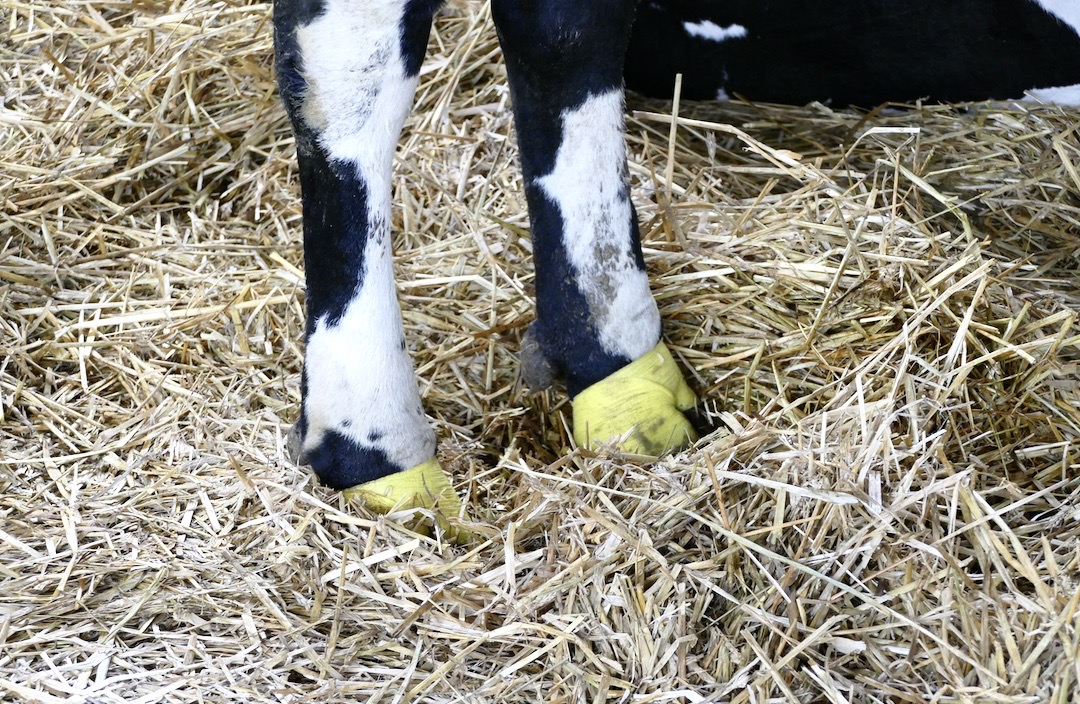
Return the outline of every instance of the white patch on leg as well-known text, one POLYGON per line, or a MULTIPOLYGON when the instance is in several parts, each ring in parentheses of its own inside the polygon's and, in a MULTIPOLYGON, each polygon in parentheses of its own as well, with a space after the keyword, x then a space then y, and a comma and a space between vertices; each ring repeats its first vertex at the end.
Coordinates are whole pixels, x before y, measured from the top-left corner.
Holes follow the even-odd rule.
POLYGON ((645 272, 637 268, 632 249, 632 210, 628 191, 622 90, 614 90, 588 98, 582 106, 562 113, 562 139, 552 172, 536 181, 559 209, 564 225, 563 240, 579 288, 586 298, 602 346, 607 353, 636 360, 653 348, 660 338, 660 317, 645 272))
POLYGON ((357 163, 363 176, 385 179, 388 188, 394 149, 414 96, 417 79, 407 77, 400 49, 400 24, 406 3, 402 0, 326 0, 326 10, 316 20, 296 31, 302 59, 302 68, 307 87, 302 109, 305 122, 318 132, 320 145, 335 159, 357 163))
POLYGON ((1033 89, 1027 92, 1029 96, 1040 101, 1059 105, 1072 106, 1080 106, 1080 84, 1076 85, 1033 89))
POLYGON ((400 132, 412 102, 417 79, 407 77, 401 53, 399 27, 406 2, 402 0, 327 0, 324 14, 296 31, 306 88, 302 108, 304 121, 317 132, 319 143, 334 160, 353 164, 367 189, 368 218, 371 228, 365 247, 364 272, 355 272, 362 283, 339 320, 329 323, 325 317, 316 321, 307 344, 305 418, 307 425, 304 450, 315 448, 327 430, 336 431, 365 447, 381 449, 393 463, 407 470, 433 457, 436 438, 424 414, 411 361, 403 346, 404 334, 396 293, 389 237, 392 160, 400 132))
POLYGON ((1080 2, 1077 0, 1033 0, 1047 12, 1054 15, 1062 22, 1070 27, 1080 36, 1080 2))
POLYGON ((393 275, 387 226, 382 224, 383 233, 373 233, 367 244, 364 283, 335 324, 328 324, 325 319, 318 320, 307 344, 306 359, 307 389, 305 450, 316 447, 326 430, 334 430, 361 445, 382 450, 391 462, 407 470, 435 456, 435 437, 422 408, 416 379, 409 356, 402 346, 404 334, 393 275))
POLYGON ((701 22, 684 22, 683 27, 690 36, 697 37, 712 41, 719 42, 746 37, 748 32, 745 26, 734 24, 724 27, 710 21, 706 20, 701 22))

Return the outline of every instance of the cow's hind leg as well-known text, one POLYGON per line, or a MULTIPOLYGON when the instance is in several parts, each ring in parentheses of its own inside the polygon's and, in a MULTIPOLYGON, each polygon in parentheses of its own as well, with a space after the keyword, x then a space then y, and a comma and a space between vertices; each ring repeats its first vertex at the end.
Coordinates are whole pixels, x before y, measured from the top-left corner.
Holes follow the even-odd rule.
POLYGON ((296 135, 302 196, 308 316, 302 409, 296 435, 300 463, 310 464, 322 481, 335 489, 355 488, 377 510, 438 503, 452 510, 457 500, 434 456, 436 439, 423 411, 404 336, 392 270, 390 235, 391 164, 396 143, 412 99, 431 21, 440 0, 276 0, 274 10, 276 57, 280 91, 296 135))
POLYGON ((562 375, 574 400, 574 435, 580 446, 621 439, 624 450, 655 456, 685 444, 695 433, 681 411, 694 406, 694 397, 660 339, 661 323, 644 267, 635 212, 630 200, 625 148, 622 77, 624 58, 635 0, 493 0, 492 8, 507 64, 531 223, 536 272, 537 320, 528 333, 522 357, 527 382, 543 385, 554 375, 562 375))

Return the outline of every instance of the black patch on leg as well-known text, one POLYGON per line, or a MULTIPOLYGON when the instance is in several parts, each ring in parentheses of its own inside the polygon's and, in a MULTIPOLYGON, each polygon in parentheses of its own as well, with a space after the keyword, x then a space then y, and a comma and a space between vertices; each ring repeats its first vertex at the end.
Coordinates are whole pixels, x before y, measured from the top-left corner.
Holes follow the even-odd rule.
POLYGON ((333 430, 327 430, 323 434, 318 445, 305 451, 300 458, 300 463, 311 467, 322 483, 336 490, 342 490, 372 481, 406 469, 392 463, 384 452, 376 448, 363 446, 333 430))
POLYGON ((409 0, 402 19, 400 28, 401 36, 400 49, 406 75, 412 77, 419 73, 425 53, 427 43, 434 14, 443 4, 443 0, 409 0))
POLYGON ((304 251, 308 309, 307 334, 311 336, 316 322, 322 319, 328 326, 337 323, 363 284, 366 248, 370 237, 386 236, 387 223, 371 222, 369 217, 367 185, 359 176, 352 165, 329 160, 321 148, 317 146, 312 154, 298 154, 303 208, 304 251))
POLYGON ((273 0, 273 21, 276 30, 292 31, 302 26, 309 24, 320 16, 325 10, 325 0, 273 0))

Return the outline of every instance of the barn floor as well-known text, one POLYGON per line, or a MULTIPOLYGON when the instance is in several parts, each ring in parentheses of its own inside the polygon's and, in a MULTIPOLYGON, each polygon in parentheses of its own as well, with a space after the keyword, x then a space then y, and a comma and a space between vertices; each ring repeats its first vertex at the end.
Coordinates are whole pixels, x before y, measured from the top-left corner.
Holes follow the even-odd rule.
POLYGON ((450 545, 346 502, 284 459, 284 437, 298 410, 303 310, 299 203, 291 137, 271 77, 269 3, 238 0, 100 0, 50 4, 13 0, 0 4, 0 199, 0 702, 173 702, 1070 702, 1080 685, 1080 112, 1013 104, 860 113, 827 107, 682 106, 673 143, 669 105, 631 101, 632 176, 653 280, 671 343, 719 429, 688 452, 653 464, 568 450, 564 394, 528 395, 517 376, 516 348, 532 313, 528 233, 502 65, 484 4, 456 2, 439 20, 397 169, 395 226, 402 304, 425 399, 477 538, 450 545))

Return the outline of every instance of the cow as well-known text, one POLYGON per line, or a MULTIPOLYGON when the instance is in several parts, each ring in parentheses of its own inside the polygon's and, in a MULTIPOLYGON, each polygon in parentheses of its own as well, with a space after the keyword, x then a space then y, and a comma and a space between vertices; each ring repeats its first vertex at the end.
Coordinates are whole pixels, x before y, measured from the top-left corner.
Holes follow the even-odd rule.
MULTIPOLYGON (((813 101, 872 106, 888 101, 1013 99, 1027 94, 1053 101, 1080 103, 1080 0, 491 0, 491 10, 506 63, 535 260, 536 318, 522 340, 522 376, 531 388, 543 388, 560 378, 572 400, 574 441, 580 446, 617 442, 625 452, 653 456, 684 447, 698 437, 688 415, 697 401, 662 338, 659 311, 651 295, 630 194, 624 134, 624 86, 652 96, 671 95, 675 74, 682 74, 683 97, 803 103, 813 101)), ((392 161, 398 138, 409 111, 438 0, 274 0, 275 58, 279 90, 295 135, 301 190, 307 295, 306 343, 301 412, 291 439, 292 453, 328 486, 359 496, 375 511, 420 507, 451 515, 461 508, 450 482, 435 458, 436 439, 422 406, 397 303, 390 242, 392 161)))

